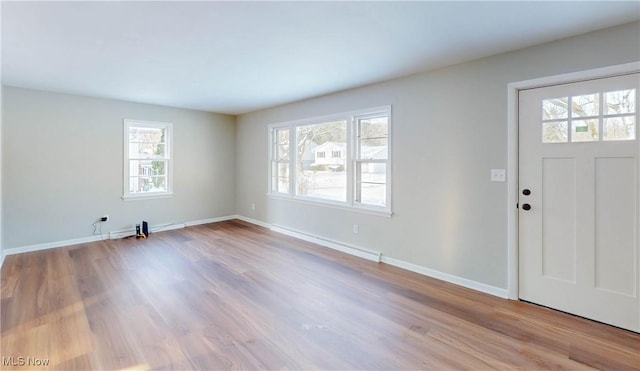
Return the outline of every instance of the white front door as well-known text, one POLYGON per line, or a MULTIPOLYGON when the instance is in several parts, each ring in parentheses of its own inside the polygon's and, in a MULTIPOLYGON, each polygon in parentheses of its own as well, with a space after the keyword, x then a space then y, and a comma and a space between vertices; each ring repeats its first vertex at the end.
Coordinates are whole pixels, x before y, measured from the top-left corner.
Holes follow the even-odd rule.
POLYGON ((640 147, 638 113, 640 85, 640 73, 519 91, 519 295, 522 299, 627 329, 640 333, 640 302, 639 199, 640 147))

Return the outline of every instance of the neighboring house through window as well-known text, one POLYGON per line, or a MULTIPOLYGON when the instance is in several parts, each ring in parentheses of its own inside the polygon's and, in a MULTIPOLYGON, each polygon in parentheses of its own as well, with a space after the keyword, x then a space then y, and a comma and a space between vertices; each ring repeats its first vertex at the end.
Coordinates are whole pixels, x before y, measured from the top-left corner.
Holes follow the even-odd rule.
POLYGON ((172 164, 171 159, 172 123, 132 120, 124 119, 124 170, 123 199, 166 197, 172 196, 172 164))
POLYGON ((305 119, 294 122, 270 125, 271 162, 269 195, 313 202, 324 203, 390 215, 391 174, 390 145, 391 106, 382 107, 323 117, 305 119), (288 150, 290 142, 292 150, 288 150))

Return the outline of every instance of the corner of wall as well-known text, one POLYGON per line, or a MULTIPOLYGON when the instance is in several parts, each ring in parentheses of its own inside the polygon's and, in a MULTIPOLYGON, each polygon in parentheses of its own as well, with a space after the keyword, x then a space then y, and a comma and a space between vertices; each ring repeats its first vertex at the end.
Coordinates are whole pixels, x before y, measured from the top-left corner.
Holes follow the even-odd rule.
POLYGON ((239 211, 238 206, 238 194, 237 190, 238 178, 238 160, 237 162, 239 144, 238 146, 238 115, 232 115, 233 120, 234 134, 234 142, 233 171, 234 171, 233 175, 233 179, 234 185, 233 189, 234 195, 233 193, 234 207, 233 214, 238 214, 239 211))

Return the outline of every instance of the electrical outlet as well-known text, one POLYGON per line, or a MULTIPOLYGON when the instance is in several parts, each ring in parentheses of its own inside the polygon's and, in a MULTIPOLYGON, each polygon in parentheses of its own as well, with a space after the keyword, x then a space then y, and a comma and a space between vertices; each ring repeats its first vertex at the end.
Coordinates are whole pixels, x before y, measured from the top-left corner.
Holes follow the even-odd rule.
POLYGON ((255 211, 256 209, 255 203, 252 203, 251 206, 251 210, 255 211))
POLYGON ((353 224, 353 232, 354 234, 358 234, 359 232, 359 225, 357 224, 353 224))

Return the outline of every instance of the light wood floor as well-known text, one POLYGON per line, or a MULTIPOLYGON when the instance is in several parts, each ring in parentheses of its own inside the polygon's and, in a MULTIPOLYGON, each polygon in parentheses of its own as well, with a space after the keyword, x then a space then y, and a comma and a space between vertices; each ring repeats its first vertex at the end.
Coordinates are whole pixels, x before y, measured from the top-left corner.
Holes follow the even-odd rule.
POLYGON ((231 221, 154 234, 147 240, 130 239, 99 242, 7 257, 1 272, 1 354, 6 362, 49 360, 52 368, 68 370, 113 369, 482 369, 640 369, 640 335, 526 303, 504 300, 469 290, 383 264, 372 263, 238 221, 231 221))

